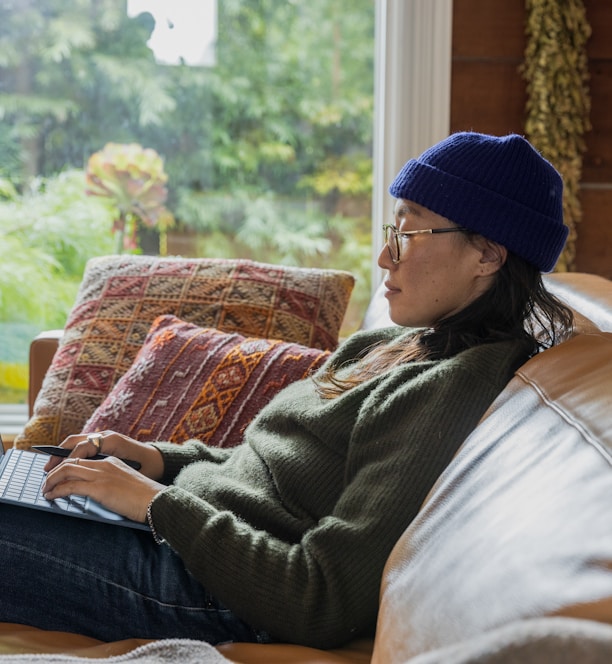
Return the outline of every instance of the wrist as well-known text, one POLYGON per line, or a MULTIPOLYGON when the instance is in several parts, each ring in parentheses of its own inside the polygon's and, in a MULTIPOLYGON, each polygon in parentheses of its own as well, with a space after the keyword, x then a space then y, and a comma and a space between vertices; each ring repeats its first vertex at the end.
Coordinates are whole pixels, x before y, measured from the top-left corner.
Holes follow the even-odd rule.
POLYGON ((154 540, 158 545, 165 543, 165 539, 159 535, 155 526, 152 510, 153 510, 153 505, 156 499, 161 493, 161 491, 155 493, 148 503, 146 511, 146 521, 149 527, 154 540))
POLYGON ((154 480, 160 480, 164 475, 164 460, 161 452, 152 443, 146 443, 144 451, 144 457, 141 470, 146 476, 154 480))

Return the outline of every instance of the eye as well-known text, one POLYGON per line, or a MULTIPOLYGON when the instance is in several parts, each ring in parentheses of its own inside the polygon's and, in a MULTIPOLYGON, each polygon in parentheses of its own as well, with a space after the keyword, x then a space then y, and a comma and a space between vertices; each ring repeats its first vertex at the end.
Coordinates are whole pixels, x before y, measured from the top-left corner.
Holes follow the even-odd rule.
POLYGON ((398 206, 394 212, 395 226, 398 230, 411 230, 419 227, 418 212, 412 207, 404 203, 398 206))

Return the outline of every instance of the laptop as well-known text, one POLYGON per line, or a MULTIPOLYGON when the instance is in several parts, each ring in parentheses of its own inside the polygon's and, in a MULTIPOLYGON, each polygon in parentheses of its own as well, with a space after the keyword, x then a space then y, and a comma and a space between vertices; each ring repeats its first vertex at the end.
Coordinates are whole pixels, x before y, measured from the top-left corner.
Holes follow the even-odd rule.
POLYGON ((46 474, 43 469, 49 457, 43 454, 26 450, 11 448, 6 452, 0 435, 0 502, 15 505, 76 517, 149 531, 149 526, 126 518, 107 509, 91 498, 75 495, 51 501, 46 500, 42 495, 41 488, 46 474))

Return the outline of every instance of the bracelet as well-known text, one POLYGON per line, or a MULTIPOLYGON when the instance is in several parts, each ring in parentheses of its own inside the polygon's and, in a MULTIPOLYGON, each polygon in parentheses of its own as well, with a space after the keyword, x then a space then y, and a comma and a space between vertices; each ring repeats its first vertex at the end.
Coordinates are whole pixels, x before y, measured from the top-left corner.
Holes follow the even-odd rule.
POLYGON ((146 515, 147 521, 152 535, 155 542, 159 545, 163 544, 165 541, 165 539, 159 536, 154 525, 152 517, 152 506, 154 501, 158 494, 156 494, 151 500, 147 506, 146 515))

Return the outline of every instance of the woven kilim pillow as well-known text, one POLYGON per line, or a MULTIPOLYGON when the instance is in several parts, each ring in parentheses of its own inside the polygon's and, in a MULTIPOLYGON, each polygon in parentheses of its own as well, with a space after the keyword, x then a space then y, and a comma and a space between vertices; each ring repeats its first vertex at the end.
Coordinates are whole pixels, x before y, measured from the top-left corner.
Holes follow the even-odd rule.
POLYGON ((339 331, 354 284, 353 275, 343 271, 276 266, 244 260, 173 258, 142 256, 110 256, 92 259, 88 262, 75 304, 67 320, 64 333, 35 403, 33 415, 13 445, 25 449, 36 444, 58 444, 69 434, 81 431, 84 424, 131 365, 154 319, 159 315, 170 314, 198 325, 249 336, 281 340, 325 350, 333 349, 337 345, 339 331))
POLYGON ((307 376, 324 362, 330 352, 276 340, 245 337, 236 333, 226 333, 210 328, 202 328, 172 316, 157 317, 135 361, 82 429, 87 433, 110 429, 143 441, 164 440, 180 443, 194 437, 212 446, 227 447, 238 444, 242 439, 243 431, 260 409, 288 384, 307 376))

